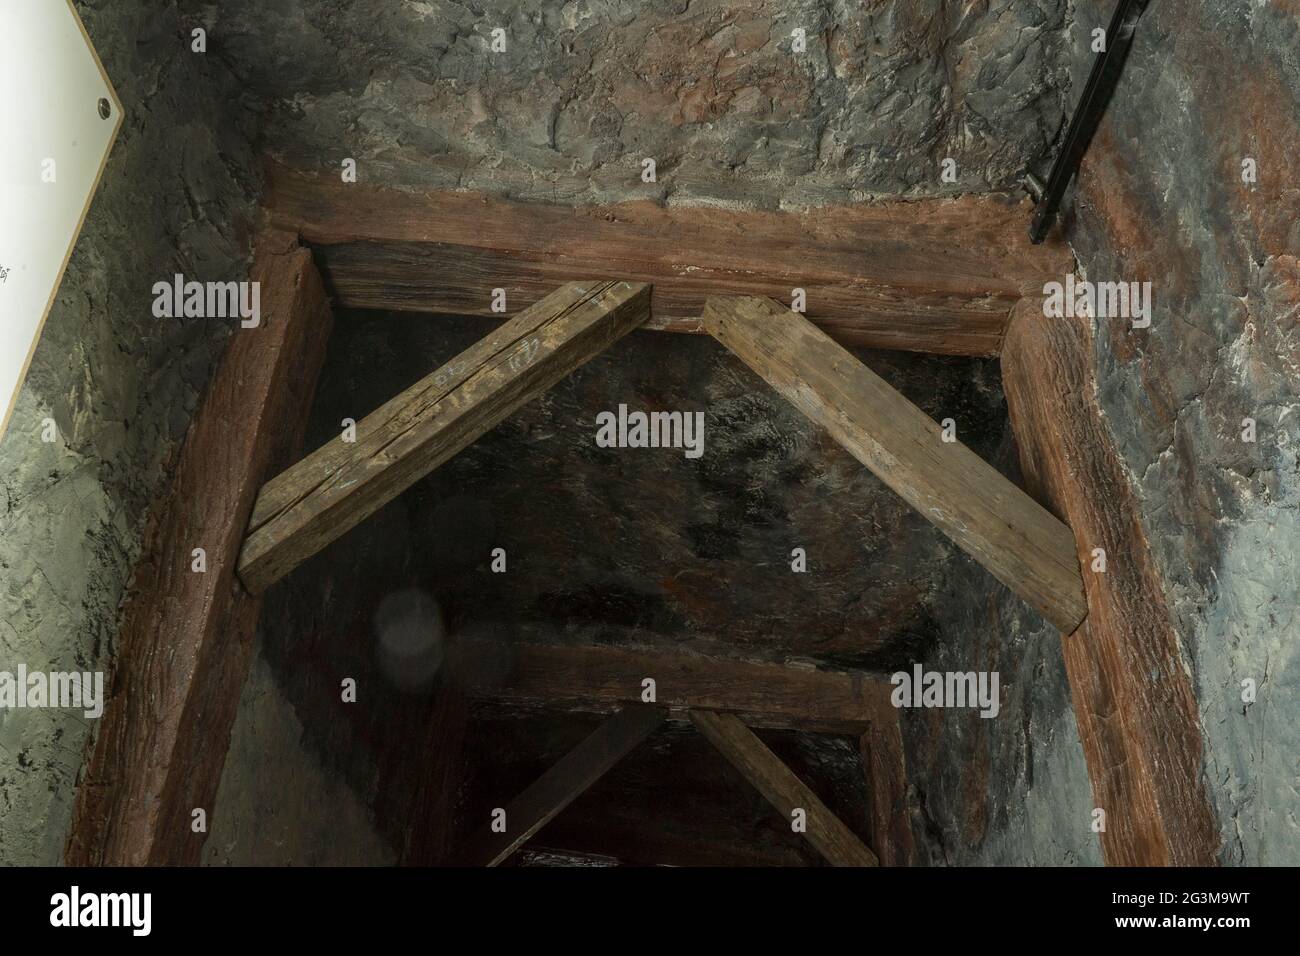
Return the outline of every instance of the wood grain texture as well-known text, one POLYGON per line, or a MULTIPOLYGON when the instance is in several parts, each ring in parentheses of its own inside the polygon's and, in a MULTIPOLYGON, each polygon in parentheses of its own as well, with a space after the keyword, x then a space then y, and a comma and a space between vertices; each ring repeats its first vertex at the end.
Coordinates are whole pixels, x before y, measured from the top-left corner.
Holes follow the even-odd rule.
POLYGON ((607 720, 506 807, 506 832, 495 834, 487 824, 473 839, 463 857, 469 865, 490 866, 499 865, 663 723, 664 714, 656 708, 633 703, 607 720))
POLYGON ((795 287, 806 289, 809 317, 840 342, 869 347, 981 356, 997 355, 1011 307, 1025 293, 1040 294, 1044 283, 1073 269, 1070 251, 1058 240, 1036 248, 1024 236, 1030 207, 981 197, 823 207, 800 212, 741 211, 709 207, 659 206, 649 202, 579 207, 519 203, 468 192, 411 192, 342 183, 273 166, 268 171, 267 206, 276 222, 311 244, 338 300, 346 307, 487 315, 492 288, 506 288, 511 308, 537 301, 557 284, 579 277, 647 282, 656 286, 650 329, 699 333, 698 317, 709 295, 766 295, 788 303, 795 287))
POLYGON ((1069 528, 960 442, 943 442, 939 425, 805 318, 768 299, 748 298, 710 298, 702 318, 705 327, 767 382, 825 430, 894 491, 1065 634, 1072 632, 1087 613, 1073 536, 1069 528))
POLYGON ((834 866, 877 866, 878 859, 771 750, 766 747, 740 719, 731 714, 698 710, 691 713, 691 720, 700 731, 758 790, 789 821, 797 808, 806 812, 807 840, 834 866))
POLYGON ((870 840, 882 866, 909 866, 913 863, 915 847, 907 794, 907 771, 898 710, 891 706, 881 706, 859 739, 859 751, 865 772, 869 798, 870 840))
POLYGON ((260 237, 250 277, 261 284, 262 321, 256 329, 235 329, 185 440, 171 485, 152 520, 123 614, 107 704, 77 794, 65 857, 70 865, 196 864, 205 836, 191 831, 191 810, 204 807, 210 819, 240 692, 247 674, 260 601, 243 590, 235 576, 236 560, 258 488, 270 472, 296 457, 333 318, 311 255, 289 234, 271 232, 260 237), (206 573, 191 571, 192 548, 206 549, 206 573))
POLYGON ((1090 569, 1092 548, 1105 548, 1108 558, 1106 573, 1084 573, 1089 613, 1087 621, 1063 642, 1072 699, 1097 806, 1106 811, 1107 830, 1100 835, 1105 860, 1112 865, 1215 865, 1220 834, 1202 780, 1202 743, 1195 699, 1177 637, 1169 619, 1163 586, 1151 560, 1135 497, 1095 398, 1090 330, 1080 321, 1044 318, 1038 305, 1027 302, 1017 313, 1002 361, 1004 385, 1027 485, 1076 528, 1080 560, 1090 569))
POLYGON ((357 524, 521 407, 637 326, 649 316, 650 287, 618 281, 570 283, 537 302, 358 423, 355 443, 334 439, 267 483, 257 499, 239 564, 240 579, 256 594, 357 524))
POLYGON ((432 710, 423 739, 418 749, 420 777, 411 806, 406 809, 410 819, 418 823, 404 828, 405 840, 399 859, 402 866, 438 866, 450 863, 454 852, 456 799, 465 771, 464 744, 468 720, 467 703, 461 690, 443 671, 433 691, 432 710))
POLYGON ((608 712, 641 699, 643 679, 655 679, 657 705, 681 711, 695 708, 724 709, 742 714, 756 727, 858 733, 888 704, 890 685, 869 674, 812 670, 808 668, 656 650, 603 646, 516 644, 487 640, 460 639, 449 645, 448 658, 454 673, 469 695, 523 707, 608 712))

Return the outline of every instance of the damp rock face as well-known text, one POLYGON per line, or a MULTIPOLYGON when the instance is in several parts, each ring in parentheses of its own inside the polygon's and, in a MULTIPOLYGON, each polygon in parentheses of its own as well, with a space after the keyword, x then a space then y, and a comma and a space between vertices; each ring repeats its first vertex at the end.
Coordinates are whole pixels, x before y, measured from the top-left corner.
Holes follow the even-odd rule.
POLYGON ((1010 188, 1048 148, 1059 130, 1068 71, 1061 47, 1068 0, 814 2, 810 0, 581 0, 543 4, 514 0, 354 3, 338 0, 229 0, 202 8, 214 50, 236 73, 263 114, 266 145, 284 161, 310 169, 338 169, 346 157, 359 161, 359 179, 379 183, 468 188, 546 201, 608 201, 647 198, 767 206, 835 202, 875 195, 940 194, 1010 188), (656 182, 642 182, 644 159, 656 162, 656 182), (944 159, 956 160, 951 181, 941 179, 944 159))
MULTIPOLYGON (((1069 234, 1088 279, 1153 281, 1155 302, 1150 329, 1134 330, 1120 320, 1094 321, 1099 397, 1141 505, 1143 521, 1197 693, 1204 740, 1204 782, 1222 828, 1221 860, 1231 865, 1300 863, 1294 717, 1300 710, 1300 662, 1293 651, 1300 636, 1300 263, 1300 179, 1294 166, 1300 151, 1300 13, 1295 3, 1234 4, 1189 0, 1178 5, 1152 4, 1142 19, 1121 86, 1082 170, 1069 234), (1243 699, 1248 680, 1257 688, 1253 704, 1243 699)), ((1070 44, 1078 90, 1089 66, 1088 33, 1107 21, 1112 4, 1080 2, 1070 44)))
MULTIPOLYGON (((109 668, 120 597, 138 554, 143 522, 230 327, 221 323, 160 321, 151 314, 151 285, 180 271, 204 279, 236 280, 246 277, 247 227, 258 186, 249 128, 233 121, 227 107, 238 88, 217 62, 188 52, 174 3, 77 2, 77 8, 128 113, 43 332, 6 436, 0 442, 0 669, 96 671, 109 668), (55 420, 58 442, 40 441, 44 418, 55 420)), ((55 710, 0 711, 0 865, 52 865, 60 860, 89 725, 80 713, 55 710)))

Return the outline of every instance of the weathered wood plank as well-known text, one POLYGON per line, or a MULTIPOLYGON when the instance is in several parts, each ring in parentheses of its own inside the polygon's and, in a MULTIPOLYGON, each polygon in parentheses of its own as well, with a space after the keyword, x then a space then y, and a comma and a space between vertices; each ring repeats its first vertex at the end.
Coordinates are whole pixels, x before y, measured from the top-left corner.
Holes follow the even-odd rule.
POLYGON ((807 839, 833 866, 877 866, 878 859, 771 750, 766 747, 740 719, 731 714, 698 710, 691 713, 691 720, 700 731, 760 792, 789 821, 797 808, 806 813, 807 839))
POLYGON ((420 824, 405 828, 406 838, 400 857, 402 866, 435 866, 448 864, 452 859, 457 791, 464 773, 464 742, 467 726, 467 703, 461 690, 444 671, 439 677, 433 692, 431 713, 424 737, 419 748, 421 777, 408 813, 420 824))
POLYGON ((871 826, 869 838, 882 866, 910 866, 913 861, 915 848, 907 796, 907 770, 898 709, 891 706, 880 706, 859 740, 859 751, 865 773, 869 800, 868 815, 871 826))
POLYGON ((495 866, 501 863, 647 737, 663 722, 664 714, 656 708, 635 704, 625 708, 605 722, 509 804, 506 808, 506 830, 502 833, 493 832, 489 823, 478 833, 466 851, 465 858, 470 865, 495 866))
POLYGON ((1025 293, 1041 294, 1044 283, 1072 269, 1070 250, 1058 240, 1037 248, 1028 242, 1024 229, 1031 207, 980 197, 823 207, 800 212, 741 211, 711 207, 659 206, 649 202, 579 207, 519 203, 464 191, 411 192, 342 183, 272 166, 266 203, 276 222, 310 242, 340 303, 349 307, 487 315, 493 288, 505 288, 512 307, 531 303, 574 276, 647 282, 655 286, 652 318, 646 328, 699 333, 698 318, 709 295, 765 295, 788 303, 795 287, 806 290, 808 315, 837 340, 851 345, 967 355, 997 355, 1011 306, 1025 293))
POLYGON ((1095 398, 1090 331, 1082 321, 1044 318, 1037 304, 1027 301, 1014 320, 1002 361, 1003 382, 1028 487, 1071 522, 1077 534, 1080 560, 1089 567, 1093 548, 1104 548, 1108 556, 1106 573, 1084 573, 1089 619, 1064 642, 1064 654, 1079 731, 1092 783, 1095 805, 1106 811, 1106 830, 1100 834, 1104 856, 1110 865, 1215 865, 1220 833, 1202 780, 1202 744, 1197 707, 1176 632, 1171 626, 1163 587, 1151 559, 1136 500, 1095 398))
POLYGON ((272 232, 260 238, 251 277, 261 283, 261 325, 234 331, 185 440, 170 490, 152 519, 123 616, 109 698, 77 794, 65 857, 70 865, 194 864, 198 861, 205 834, 191 832, 191 810, 202 807, 211 816, 241 688, 247 674, 260 601, 243 590, 235 576, 236 560, 257 491, 269 473, 296 457, 332 320, 323 285, 309 254, 292 235, 272 232), (206 551, 206 572, 192 572, 192 549, 206 551))
POLYGON ((803 667, 702 656, 684 652, 602 646, 516 644, 480 639, 460 639, 450 644, 447 657, 455 677, 471 696, 503 702, 512 706, 610 712, 627 703, 641 701, 643 679, 655 679, 657 705, 682 711, 698 708, 726 710, 742 714, 755 726, 816 731, 859 733, 889 702, 890 685, 867 674, 815 670, 803 667))
POLYGON ((880 479, 1064 633, 1072 632, 1087 613, 1073 535, 1069 528, 960 442, 944 442, 938 424, 806 319, 768 299, 710 298, 702 318, 706 328, 781 394, 822 427, 880 479))
POLYGON ((357 524, 524 405, 637 326, 649 316, 650 286, 616 281, 569 283, 524 311, 358 423, 355 443, 333 440, 267 483, 258 497, 239 564, 239 577, 250 590, 258 593, 357 524))

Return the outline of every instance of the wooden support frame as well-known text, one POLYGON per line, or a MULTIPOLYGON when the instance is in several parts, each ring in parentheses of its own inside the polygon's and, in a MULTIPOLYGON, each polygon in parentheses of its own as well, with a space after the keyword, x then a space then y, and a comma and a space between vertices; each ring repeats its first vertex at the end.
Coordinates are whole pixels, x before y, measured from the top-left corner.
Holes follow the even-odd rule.
POLYGON ((261 602, 237 581, 234 568, 257 492, 268 473, 296 457, 333 319, 324 288, 311 256, 292 234, 270 231, 259 238, 250 277, 261 285, 261 323, 257 328, 234 331, 184 442, 169 493, 152 519, 123 618, 108 700, 78 788, 65 857, 69 865, 197 864, 205 834, 192 831, 192 811, 198 807, 211 815, 242 686, 247 675, 261 602), (206 571, 193 571, 195 548, 205 551, 206 571))
POLYGON ((696 727, 760 792, 789 821, 797 809, 805 812, 806 836, 830 864, 837 866, 878 866, 879 860, 769 748, 738 718, 731 714, 699 710, 691 712, 691 718, 696 727))
MULTIPOLYGON (((278 171, 268 198, 274 220, 288 228, 261 236, 253 275, 263 283, 263 336, 258 346, 236 333, 188 436, 170 495, 157 517, 122 628, 122 660, 77 798, 66 855, 69 863, 196 863, 203 839, 188 828, 191 809, 212 807, 264 589, 620 336, 636 328, 712 333, 1066 634, 1087 615, 1074 535, 962 446, 938 441, 937 426, 833 342, 964 355, 1003 354, 1014 425, 1044 433, 1051 417, 1076 415, 1032 368, 1032 335, 1019 331, 1024 297, 1067 269, 1068 252, 1010 241, 1022 212, 1001 213, 981 199, 822 210, 816 220, 788 213, 737 214, 636 205, 580 210, 533 207, 462 194, 414 196, 377 190, 359 205, 325 182, 278 171), (292 466, 330 323, 327 285, 350 307, 483 312, 486 285, 504 285, 522 313, 360 423, 357 446, 334 443, 292 466), (703 301, 719 288, 778 296, 814 261, 812 322, 764 297, 703 301), (186 574, 193 540, 211 541, 208 576, 186 574), (232 437, 229 426, 234 393, 250 430, 232 437), (597 277, 544 295, 544 289, 577 271, 597 277), (447 286, 430 271, 452 266, 464 277, 447 286), (456 239, 468 221, 480 226, 472 243, 456 239), (323 279, 298 237, 315 244, 323 279), (520 270, 516 286, 501 280, 506 267, 520 270)), ((472 696, 617 714, 510 806, 510 816, 525 823, 506 848, 490 833, 476 847, 499 863, 669 716, 688 717, 779 809, 810 808, 810 838, 830 861, 846 865, 905 864, 911 856, 901 737, 886 685, 858 676, 639 649, 513 647, 510 678, 476 677, 463 689, 472 696), (872 835, 878 859, 745 726, 857 733, 872 793, 872 835), (634 703, 640 676, 667 672, 657 711, 634 703)), ((1096 646, 1065 645, 1080 727, 1098 802, 1134 808, 1103 842, 1109 862, 1213 862, 1214 819, 1194 774, 1200 748, 1186 680, 1148 694, 1131 670, 1150 657, 1176 658, 1143 568, 1109 596, 1088 585, 1088 601, 1104 615, 1074 635, 1101 635, 1096 646), (1119 736, 1104 727, 1117 713, 1116 694, 1137 711, 1119 736), (1103 632, 1103 622, 1118 620, 1141 630, 1130 642, 1103 632)), ((1080 450, 1068 441, 1063 452, 1021 439, 1027 474, 1058 511, 1099 539, 1116 530, 1112 519, 1076 496, 1080 450)), ((445 860, 447 834, 405 847, 405 862, 445 860)), ((427 803, 439 807, 453 762, 430 775, 427 803)), ((447 697, 449 738, 459 738, 460 687, 447 697)), ((502 650, 466 645, 455 651, 481 663, 502 650)), ((1048 348, 1070 353, 1078 343, 1053 340, 1048 348)), ((1083 375, 1072 353, 1063 375, 1083 375)))
POLYGON ((664 714, 656 708, 634 703, 604 722, 590 735, 538 779, 505 808, 505 832, 494 832, 490 824, 481 829, 464 853, 467 864, 492 867, 499 865, 663 723, 664 714))
POLYGON ((1093 548, 1103 548, 1109 557, 1106 573, 1085 575, 1089 617, 1064 643, 1064 655, 1074 709, 1097 808, 1105 810, 1107 826, 1100 836, 1104 859, 1113 866, 1215 865, 1220 836, 1202 775, 1202 740, 1195 696, 1167 610, 1164 588, 1152 561, 1134 494, 1097 403, 1090 330, 1084 320, 1044 319, 1039 302, 1028 300, 1017 310, 1002 359, 1002 376, 1027 486, 1075 527, 1080 561, 1090 561, 1093 548))
POLYGON ((358 423, 356 442, 332 441, 268 482, 258 495, 239 563, 239 577, 250 590, 258 594, 293 568, 356 525, 508 416, 649 318, 650 286, 617 281, 571 282, 540 300, 358 423))
POLYGON ((449 668, 469 696, 517 706, 608 713, 640 699, 643 678, 655 678, 657 704, 680 713, 697 708, 728 710, 742 714, 753 727, 861 734, 885 709, 894 710, 889 703, 890 684, 866 674, 814 670, 809 668, 641 648, 547 644, 507 644, 493 640, 459 639, 448 650, 449 668))
POLYGON ((1039 295, 1044 284, 1074 268, 1071 252, 1059 238, 1034 247, 1023 232, 1031 206, 985 197, 847 204, 806 211, 740 211, 711 207, 661 206, 648 202, 572 207, 515 202, 462 191, 406 191, 339 182, 337 177, 313 176, 271 164, 265 203, 274 221, 310 243, 341 307, 462 314, 487 314, 493 288, 505 288, 511 303, 529 305, 572 276, 652 283, 656 290, 648 329, 698 333, 705 300, 712 295, 762 295, 789 302, 796 287, 806 291, 808 316, 838 342, 855 346, 977 356, 998 355, 1012 307, 1026 294, 1039 295))
POLYGON ((1088 613, 1072 530, 958 441, 944 442, 938 424, 806 319, 767 298, 710 298, 703 314, 705 328, 910 504, 1060 630, 1071 634, 1088 613))

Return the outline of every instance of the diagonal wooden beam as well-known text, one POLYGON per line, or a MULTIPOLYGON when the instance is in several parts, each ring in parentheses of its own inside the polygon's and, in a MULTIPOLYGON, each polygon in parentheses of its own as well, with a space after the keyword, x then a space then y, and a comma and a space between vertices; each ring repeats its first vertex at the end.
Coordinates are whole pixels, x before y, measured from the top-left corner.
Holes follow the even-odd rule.
POLYGON ((846 204, 803 211, 740 210, 647 202, 578 206, 518 202, 463 191, 403 190, 339 182, 339 177, 311 176, 273 164, 268 170, 267 207, 277 225, 300 233, 316 254, 340 304, 346 307, 487 315, 493 287, 507 288, 511 303, 531 303, 568 277, 618 278, 653 283, 655 291, 650 329, 700 333, 699 315, 709 295, 765 295, 789 302, 795 288, 805 289, 809 317, 838 341, 859 346, 967 355, 998 355, 1011 307, 1025 294, 1041 295, 1044 284, 1073 270, 1073 257, 1063 240, 1033 247, 1023 229, 1033 207, 985 197, 846 204))
POLYGON ((464 857, 469 865, 494 866, 500 864, 653 732, 663 722, 664 714, 655 707, 635 704, 627 707, 606 721, 539 778, 505 808, 505 832, 493 832, 490 825, 484 827, 471 842, 464 857))
POLYGON ((878 866, 878 859, 762 741, 735 715, 698 710, 691 713, 691 719, 697 728, 760 792, 789 821, 797 808, 806 813, 807 839, 834 866, 878 866))
POLYGON ((273 232, 260 236, 250 278, 260 283, 262 314, 258 328, 234 330, 184 442, 170 490, 152 518, 117 640, 110 695, 77 792, 66 852, 68 865, 197 865, 205 836, 192 830, 192 811, 202 808, 211 817, 242 685, 247 674, 261 602, 236 581, 235 564, 257 490, 270 474, 296 458, 333 318, 322 282, 308 251, 291 235, 273 232), (204 548, 206 571, 195 571, 193 549, 204 548))
POLYGON ((895 714, 890 702, 891 684, 861 672, 825 671, 796 666, 644 648, 521 643, 461 638, 448 644, 450 672, 468 695, 517 707, 609 713, 641 698, 645 678, 655 679, 657 704, 679 712, 696 708, 726 710, 743 715, 752 726, 860 734, 882 714, 895 714))
POLYGON ((712 298, 703 315, 704 327, 923 515, 1064 633, 1072 633, 1087 613, 1074 537, 1069 528, 961 443, 943 441, 940 427, 927 415, 803 317, 766 298, 712 298))
POLYGON ((649 314, 650 286, 619 281, 573 282, 545 297, 361 421, 355 442, 332 441, 267 483, 258 496, 239 563, 239 578, 256 594, 373 513, 518 409, 646 320, 649 314))

